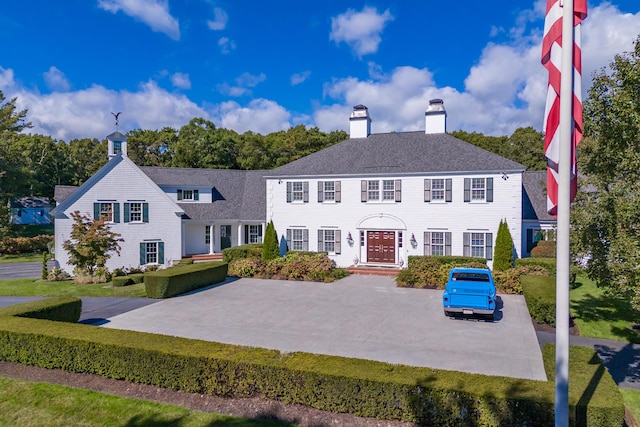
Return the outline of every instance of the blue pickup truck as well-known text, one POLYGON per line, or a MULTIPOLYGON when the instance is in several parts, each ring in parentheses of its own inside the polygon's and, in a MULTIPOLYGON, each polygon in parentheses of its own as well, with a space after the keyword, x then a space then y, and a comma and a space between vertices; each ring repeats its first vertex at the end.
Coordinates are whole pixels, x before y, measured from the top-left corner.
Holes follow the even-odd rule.
POLYGON ((467 315, 480 315, 485 318, 493 319, 496 309, 496 288, 490 270, 481 268, 454 268, 450 271, 446 288, 443 294, 443 300, 444 314, 447 316, 454 316, 458 314, 467 315))

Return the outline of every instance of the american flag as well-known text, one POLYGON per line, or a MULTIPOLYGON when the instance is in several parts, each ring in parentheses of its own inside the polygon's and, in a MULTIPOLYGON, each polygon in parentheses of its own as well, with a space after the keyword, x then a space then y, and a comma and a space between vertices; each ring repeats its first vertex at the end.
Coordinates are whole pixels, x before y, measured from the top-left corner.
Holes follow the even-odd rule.
MULTIPOLYGON (((548 165, 548 180, 547 203, 548 212, 552 215, 557 215, 558 193, 558 168, 560 145, 560 134, 559 130, 560 114, 560 94, 562 47, 562 23, 563 17, 562 0, 547 0, 546 12, 542 50, 542 63, 548 72, 548 86, 544 121, 545 139, 544 150, 548 165)), ((582 74, 580 24, 587 17, 587 0, 574 0, 574 11, 573 78, 573 94, 572 113, 573 117, 571 173, 571 200, 573 200, 577 191, 576 148, 582 137, 582 123, 581 74, 582 74)))

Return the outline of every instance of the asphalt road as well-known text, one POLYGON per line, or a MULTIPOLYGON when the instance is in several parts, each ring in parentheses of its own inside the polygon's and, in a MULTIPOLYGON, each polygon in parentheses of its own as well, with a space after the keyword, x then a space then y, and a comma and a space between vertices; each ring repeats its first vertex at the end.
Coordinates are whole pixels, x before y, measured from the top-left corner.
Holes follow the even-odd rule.
MULTIPOLYGON (((42 274, 42 262, 26 262, 22 263, 0 263, 0 280, 16 279, 23 278, 41 278, 42 274)), ((48 262, 48 269, 53 268, 54 264, 52 260, 48 262)))

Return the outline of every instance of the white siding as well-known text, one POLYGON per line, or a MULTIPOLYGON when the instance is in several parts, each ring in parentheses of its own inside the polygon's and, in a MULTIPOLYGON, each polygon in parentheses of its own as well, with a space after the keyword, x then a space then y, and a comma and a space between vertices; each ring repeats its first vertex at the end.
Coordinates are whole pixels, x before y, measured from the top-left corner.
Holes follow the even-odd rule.
POLYGON ((396 248, 396 263, 405 265, 409 255, 423 255, 423 237, 425 231, 451 231, 452 255, 463 255, 463 232, 493 233, 493 248, 501 218, 507 220, 514 242, 517 255, 521 256, 522 178, 521 173, 509 174, 508 179, 503 179, 501 174, 494 174, 423 176, 399 176, 351 178, 324 177, 320 179, 267 179, 267 221, 272 220, 280 238, 286 237, 286 229, 302 227, 309 230, 309 250, 317 250, 317 230, 326 227, 334 227, 342 232, 342 254, 329 254, 338 266, 346 267, 353 264, 356 257, 362 261, 366 261, 366 248, 360 248, 360 230, 392 230, 403 231, 403 248, 396 248), (379 202, 361 202, 361 179, 402 180, 402 202, 389 201, 379 202), (464 178, 493 178, 493 202, 464 202, 464 178), (424 202, 424 178, 452 178, 452 202, 424 202), (309 203, 286 202, 287 181, 309 181, 309 203), (341 202, 318 202, 318 181, 341 181, 341 202), (413 233, 418 244, 413 248, 410 242, 413 233), (354 242, 352 246, 346 242, 350 232, 354 242))
POLYGON ((106 266, 111 270, 118 267, 134 267, 140 265, 140 243, 147 240, 164 242, 164 264, 168 265, 182 258, 181 217, 176 212, 177 206, 135 166, 129 161, 122 161, 104 176, 79 199, 55 219, 55 240, 56 244, 55 255, 58 266, 69 273, 73 272, 73 266, 68 265, 68 254, 62 247, 62 243, 69 238, 72 224, 70 213, 77 211, 92 218, 94 214, 94 202, 110 200, 120 204, 120 222, 111 225, 111 231, 121 234, 122 239, 120 256, 113 253, 106 266), (149 223, 124 223, 124 203, 128 201, 143 201, 149 204, 149 223))

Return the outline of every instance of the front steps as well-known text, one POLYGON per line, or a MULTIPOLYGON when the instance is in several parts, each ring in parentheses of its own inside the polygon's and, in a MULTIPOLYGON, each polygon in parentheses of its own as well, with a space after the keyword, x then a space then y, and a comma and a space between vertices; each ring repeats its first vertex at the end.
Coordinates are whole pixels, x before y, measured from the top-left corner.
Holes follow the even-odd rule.
POLYGON ((368 266, 353 266, 346 267, 350 274, 370 275, 387 276, 397 276, 401 270, 401 269, 394 267, 368 266))

